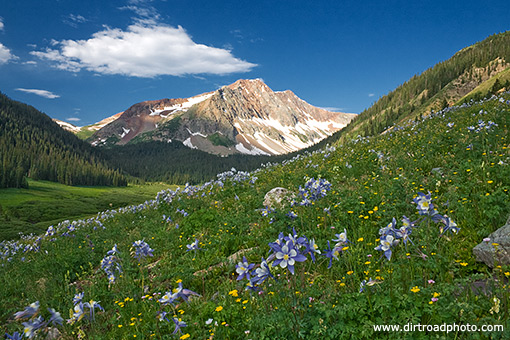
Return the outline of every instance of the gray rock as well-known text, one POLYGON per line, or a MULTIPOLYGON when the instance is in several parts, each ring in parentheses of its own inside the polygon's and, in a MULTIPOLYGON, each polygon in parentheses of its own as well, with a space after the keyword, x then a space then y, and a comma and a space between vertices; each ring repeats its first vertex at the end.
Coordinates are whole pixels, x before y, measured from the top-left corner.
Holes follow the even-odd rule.
POLYGON ((61 333, 58 329, 54 327, 50 327, 48 330, 48 331, 47 335, 45 339, 47 340, 51 340, 60 339, 61 337, 61 333))
POLYGON ((506 265, 510 264, 510 217, 506 224, 488 236, 489 241, 483 241, 472 249, 477 261, 483 262, 488 266, 492 268, 498 265, 506 265))
POLYGON ((287 189, 280 187, 276 187, 265 194, 263 205, 271 209, 276 209, 276 208, 280 209, 291 203, 296 196, 294 193, 287 189))

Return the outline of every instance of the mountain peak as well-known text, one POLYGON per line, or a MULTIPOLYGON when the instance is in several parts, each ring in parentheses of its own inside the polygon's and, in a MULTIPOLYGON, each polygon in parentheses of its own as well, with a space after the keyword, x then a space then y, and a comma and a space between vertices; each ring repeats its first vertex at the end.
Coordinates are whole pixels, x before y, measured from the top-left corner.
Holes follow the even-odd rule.
POLYGON ((136 137, 140 140, 179 141, 191 148, 197 148, 210 153, 225 155, 239 153, 276 155, 295 151, 312 145, 344 127, 356 115, 330 112, 313 106, 298 97, 290 90, 275 92, 265 84, 262 79, 240 79, 213 92, 204 93, 185 99, 166 99, 139 103, 132 106, 118 119, 95 133, 92 145, 100 145, 108 141, 118 144, 126 144, 136 137))

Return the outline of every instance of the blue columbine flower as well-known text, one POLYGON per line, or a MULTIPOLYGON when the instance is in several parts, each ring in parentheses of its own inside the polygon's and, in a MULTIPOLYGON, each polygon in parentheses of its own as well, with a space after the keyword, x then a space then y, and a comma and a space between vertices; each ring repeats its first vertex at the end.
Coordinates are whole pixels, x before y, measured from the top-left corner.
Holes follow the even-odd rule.
POLYGON ((174 290, 174 294, 178 297, 180 297, 185 301, 187 302, 189 298, 190 295, 199 296, 201 296, 199 294, 188 289, 184 289, 181 282, 179 282, 178 287, 178 288, 174 290))
POLYGON ((44 320, 40 315, 39 317, 38 317, 27 322, 23 322, 24 330, 24 336, 30 338, 28 339, 32 339, 35 335, 36 336, 37 331, 45 325, 44 320))
POLYGON ((176 334, 178 332, 182 332, 180 328, 187 327, 187 324, 183 321, 174 317, 173 320, 173 321, 175 324, 175 328, 172 334, 176 334))
POLYGON ((18 312, 14 314, 14 317, 16 320, 22 318, 30 318, 36 314, 37 314, 38 311, 40 306, 39 301, 37 301, 31 304, 22 311, 18 312))
POLYGON ((338 260, 338 249, 336 248, 331 249, 330 242, 328 239, 327 243, 328 247, 325 251, 324 249, 325 254, 322 256, 324 256, 330 260, 328 265, 328 269, 330 269, 332 266, 332 262, 333 258, 337 260, 338 260))
POLYGON ((350 242, 347 238, 346 234, 346 230, 344 227, 344 232, 339 234, 335 234, 335 235, 337 238, 338 239, 333 239, 334 242, 337 242, 336 246, 338 246, 338 248, 341 244, 343 246, 350 242))
POLYGON ((8 338, 6 339, 17 340, 22 340, 23 335, 16 331, 17 332, 15 332, 11 335, 10 335, 7 333, 4 335, 8 338))
POLYGON ((305 256, 299 253, 297 249, 296 250, 292 241, 287 241, 275 254, 276 259, 273 263, 273 266, 280 265, 281 268, 288 268, 291 273, 294 274, 294 266, 295 262, 302 262, 306 260, 305 256))
POLYGON ((363 280, 360 284, 359 293, 361 293, 365 291, 365 286, 367 281, 365 280, 363 280))
POLYGON ((63 321, 63 319, 60 314, 61 313, 57 312, 52 308, 48 308, 48 312, 49 311, 51 315, 49 321, 48 319, 48 324, 51 323, 52 323, 54 327, 56 323, 57 324, 62 325, 63 321))
POLYGON ((196 240, 192 243, 188 245, 187 246, 187 251, 191 251, 191 250, 195 251, 195 254, 197 250, 202 249, 198 247, 199 240, 198 239, 194 239, 196 240))
POLYGON ((146 257, 149 256, 153 256, 152 252, 154 251, 146 242, 142 240, 137 240, 139 241, 135 241, 132 245, 135 249, 135 252, 133 256, 140 261, 146 257))
POLYGON ((122 269, 120 264, 120 260, 116 253, 120 253, 117 248, 116 243, 114 246, 101 261, 101 267, 106 274, 110 283, 115 283, 116 278, 115 273, 116 271, 122 274, 122 269))
POLYGON ((84 292, 80 292, 82 293, 75 294, 75 296, 73 298, 73 305, 75 305, 81 302, 82 302, 82 300, 84 296, 84 292))
POLYGON ((307 244, 307 239, 304 237, 298 237, 298 236, 294 228, 292 229, 293 233, 283 238, 285 242, 286 241, 291 241, 292 243, 295 247, 299 247, 306 246, 307 244))
POLYGON ((245 256, 243 256, 243 260, 236 265, 236 271, 238 275, 237 281, 241 280, 246 277, 247 280, 250 280, 250 271, 254 266, 254 264, 249 264, 245 256))
POLYGON ((443 216, 439 214, 432 203, 431 193, 430 192, 426 195, 420 192, 419 192, 417 196, 412 201, 417 204, 417 209, 420 215, 430 216, 435 223, 440 222, 443 218, 443 216))
POLYGON ((94 320, 95 313, 95 309, 97 308, 103 311, 104 311, 103 307, 98 304, 100 303, 93 300, 91 300, 88 302, 83 304, 83 307, 85 307, 89 308, 90 318, 92 320, 94 320))
POLYGON ((459 228, 458 228, 456 223, 449 217, 446 215, 442 218, 442 222, 444 223, 444 228, 442 227, 440 227, 441 236, 442 235, 448 231, 456 233, 461 229, 459 228))
POLYGON ((158 300, 161 304, 166 305, 170 305, 174 306, 174 302, 178 299, 177 295, 170 292, 166 292, 162 297, 162 298, 158 300))
POLYGON ((395 235, 396 239, 402 239, 405 245, 406 245, 408 240, 409 241, 414 244, 410 238, 408 237, 411 235, 413 226, 414 226, 414 223, 409 220, 410 219, 405 216, 403 216, 402 221, 403 222, 403 226, 396 230, 395 235))
POLYGON ((315 263, 315 254, 321 254, 321 252, 316 244, 314 239, 310 239, 312 240, 309 240, 306 246, 305 252, 303 253, 308 254, 310 254, 311 258, 313 263, 315 263))
POLYGON ((291 210, 292 211, 289 211, 286 215, 292 219, 294 219, 298 217, 298 216, 295 212, 291 210))
POLYGON ((67 323, 73 324, 74 322, 79 321, 85 316, 83 306, 84 308, 84 304, 81 302, 80 302, 74 306, 74 310, 73 314, 71 318, 67 320, 67 323))
POLYGON ((392 253, 391 247, 397 243, 394 236, 392 235, 385 235, 380 238, 380 245, 373 249, 380 251, 381 250, 388 260, 390 260, 392 253))
POLYGON ((395 236, 398 231, 398 230, 396 227, 397 223, 395 218, 393 218, 392 221, 386 227, 382 228, 379 230, 379 234, 382 236, 391 235, 395 236))
POLYGON ((164 311, 161 311, 157 313, 157 317, 159 321, 165 321, 170 322, 166 316, 168 313, 164 311))
POLYGON ((271 274, 269 266, 264 258, 263 257, 259 268, 255 269, 252 274, 254 277, 253 279, 254 283, 261 285, 268 277, 274 278, 275 277, 271 274))

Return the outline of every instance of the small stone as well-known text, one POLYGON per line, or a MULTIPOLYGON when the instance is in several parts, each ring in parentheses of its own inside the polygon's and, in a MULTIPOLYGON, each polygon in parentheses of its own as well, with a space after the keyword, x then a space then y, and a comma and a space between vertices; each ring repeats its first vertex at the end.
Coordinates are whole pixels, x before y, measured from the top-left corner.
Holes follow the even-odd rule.
POLYGON ((280 187, 276 187, 267 192, 264 198, 264 206, 272 209, 276 209, 276 208, 280 209, 284 207, 288 204, 289 205, 296 196, 293 192, 287 189, 280 187))
POLYGON ((505 225, 489 235, 479 244, 473 248, 473 253, 477 261, 483 262, 488 266, 492 268, 498 265, 504 266, 510 264, 510 217, 505 225), (485 241, 490 238, 490 242, 485 241))

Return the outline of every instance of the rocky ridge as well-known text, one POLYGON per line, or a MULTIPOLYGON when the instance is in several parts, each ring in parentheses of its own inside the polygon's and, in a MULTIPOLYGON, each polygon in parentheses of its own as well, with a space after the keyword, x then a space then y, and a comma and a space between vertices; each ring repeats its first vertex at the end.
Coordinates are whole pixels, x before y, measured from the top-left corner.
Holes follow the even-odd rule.
POLYGON ((96 132, 89 140, 94 145, 117 144, 122 145, 132 141, 155 140, 169 142, 176 140, 183 142, 186 146, 215 154, 226 155, 237 153, 274 155, 296 151, 314 144, 346 126, 355 114, 331 112, 313 106, 300 99, 291 90, 274 92, 260 79, 247 80, 243 79, 214 91, 188 98, 168 99, 141 102, 130 107, 117 119, 96 132))

